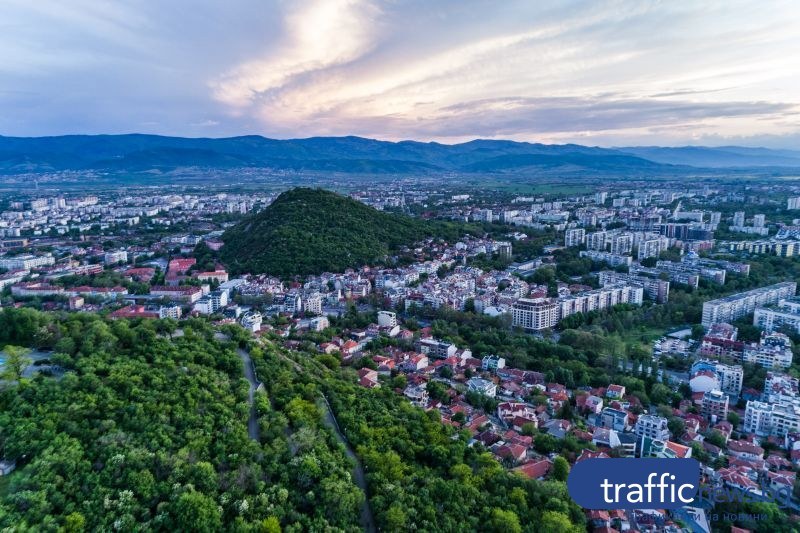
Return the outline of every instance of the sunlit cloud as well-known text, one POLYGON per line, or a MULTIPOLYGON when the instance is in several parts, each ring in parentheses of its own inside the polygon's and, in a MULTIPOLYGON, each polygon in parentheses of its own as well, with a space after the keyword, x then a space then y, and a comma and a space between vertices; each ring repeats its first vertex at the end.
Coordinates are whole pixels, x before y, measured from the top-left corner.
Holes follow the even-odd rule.
POLYGON ((793 0, 711 0, 691 3, 614 0, 543 3, 515 0, 500 3, 483 0, 294 0, 164 3, 147 0, 72 3, 6 1, 0 7, 0 134, 111 133, 145 128, 154 133, 185 135, 234 135, 255 133, 282 138, 321 135, 359 135, 394 140, 409 138, 453 142, 479 137, 607 145, 757 142, 790 148, 800 134, 798 111, 800 107, 800 6, 793 0))

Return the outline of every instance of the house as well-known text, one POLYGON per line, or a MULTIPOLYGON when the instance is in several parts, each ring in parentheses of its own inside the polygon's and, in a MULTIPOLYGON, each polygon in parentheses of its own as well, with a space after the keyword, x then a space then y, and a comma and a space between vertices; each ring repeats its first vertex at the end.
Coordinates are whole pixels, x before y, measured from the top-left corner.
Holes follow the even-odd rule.
POLYGON ((541 427, 549 433, 558 439, 563 439, 572 427, 572 423, 567 420, 559 419, 552 419, 545 422, 541 427))
POLYGON ((363 368, 359 370, 359 384, 366 388, 375 388, 380 387, 378 380, 378 371, 367 368, 363 368))
POLYGON ((421 370, 429 366, 429 360, 427 356, 420 354, 416 354, 404 362, 404 368, 408 371, 412 372, 421 370))
POLYGON ((728 442, 728 452, 733 457, 745 460, 754 460, 763 458, 764 453, 764 449, 757 445, 751 442, 742 440, 732 440, 728 442))
POLYGON ((480 378, 472 378, 467 381, 467 387, 469 391, 477 392, 483 395, 491 397, 495 397, 497 392, 497 388, 496 384, 488 380, 480 378))
POLYGON ((360 352, 362 348, 361 344, 352 340, 347 340, 342 346, 340 350, 343 357, 347 359, 352 358, 356 353, 360 352))
POLYGON ((660 440, 647 437, 642 437, 640 455, 643 458, 691 458, 692 448, 669 441, 660 440))
POLYGON ((598 446, 614 449, 620 447, 621 443, 618 434, 615 430, 606 428, 596 428, 593 433, 592 438, 592 443, 598 446))
POLYGON ((429 400, 429 395, 426 389, 427 383, 422 383, 418 385, 408 385, 404 391, 404 395, 415 405, 422 407, 426 407, 429 400))
POLYGON ((147 309, 144 305, 129 305, 113 312, 108 316, 112 319, 129 318, 147 318, 158 319, 160 316, 159 311, 147 309))
POLYGON ((624 431, 629 425, 629 420, 627 412, 619 409, 615 409, 610 407, 605 407, 597 417, 597 421, 599 426, 606 428, 614 429, 616 431, 624 431))
POLYGON ((504 444, 500 445, 496 445, 494 449, 494 454, 503 459, 512 461, 517 463, 525 459, 527 455, 527 450, 525 446, 514 444, 504 444))
POLYGON ((624 386, 613 384, 608 386, 606 393, 606 398, 612 399, 621 400, 625 395, 626 390, 624 386))
POLYGON ((602 411, 603 407, 603 399, 597 396, 591 395, 583 396, 584 399, 582 403, 583 411, 587 413, 597 415, 602 411))
POLYGON ((529 479, 543 479, 550 471, 552 467, 552 463, 547 459, 540 459, 525 463, 515 468, 512 471, 521 475, 529 479))
POLYGON ((608 459, 611 457, 604 452, 600 451, 595 451, 584 449, 581 454, 576 460, 576 464, 577 463, 583 460, 590 459, 608 459))
POLYGON ((513 421, 516 417, 522 417, 535 424, 536 426, 536 414, 533 408, 524 403, 516 402, 503 402, 497 405, 497 417, 507 422, 513 421))
POLYGON ((505 367, 505 359, 496 355, 488 355, 482 358, 482 369, 486 371, 496 371, 505 367))
POLYGON ((378 372, 381 374, 388 375, 395 367, 395 361, 388 357, 375 355, 372 360, 378 365, 378 372))

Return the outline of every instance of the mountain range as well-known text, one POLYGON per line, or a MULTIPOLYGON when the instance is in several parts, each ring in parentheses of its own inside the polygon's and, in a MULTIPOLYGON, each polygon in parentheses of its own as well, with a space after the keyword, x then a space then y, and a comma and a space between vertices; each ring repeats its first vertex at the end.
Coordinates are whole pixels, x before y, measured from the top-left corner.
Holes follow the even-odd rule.
POLYGON ((11 174, 68 170, 93 170, 115 172, 167 171, 188 167, 230 169, 250 167, 280 170, 361 173, 512 173, 526 170, 649 173, 685 173, 701 169, 765 169, 784 170, 800 168, 800 151, 737 147, 636 147, 602 148, 571 144, 556 145, 498 140, 478 140, 452 145, 411 141, 391 142, 355 137, 316 137, 304 139, 278 140, 253 135, 227 138, 190 138, 135 134, 119 135, 73 135, 46 137, 0 137, 0 173, 11 174))

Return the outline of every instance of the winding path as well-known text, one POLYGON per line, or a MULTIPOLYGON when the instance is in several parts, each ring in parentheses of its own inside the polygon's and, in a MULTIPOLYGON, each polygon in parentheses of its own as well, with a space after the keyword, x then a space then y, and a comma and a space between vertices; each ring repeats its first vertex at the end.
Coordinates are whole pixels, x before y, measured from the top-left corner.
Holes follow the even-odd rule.
POLYGON ((249 435, 252 440, 259 441, 259 429, 256 408, 254 402, 255 393, 260 384, 257 380, 253 363, 249 353, 240 348, 237 348, 237 353, 242 360, 244 369, 244 374, 249 383, 248 406, 249 404, 250 412, 248 423, 248 431, 249 435))
POLYGON ((357 485, 363 492, 365 497, 361 507, 360 518, 361 524, 365 531, 372 533, 377 531, 374 518, 368 498, 367 484, 362 463, 351 447, 341 430, 329 403, 326 397, 322 395, 325 410, 324 419, 324 423, 334 430, 334 434, 345 449, 346 455, 352 459, 355 465, 353 473, 353 478, 357 485))

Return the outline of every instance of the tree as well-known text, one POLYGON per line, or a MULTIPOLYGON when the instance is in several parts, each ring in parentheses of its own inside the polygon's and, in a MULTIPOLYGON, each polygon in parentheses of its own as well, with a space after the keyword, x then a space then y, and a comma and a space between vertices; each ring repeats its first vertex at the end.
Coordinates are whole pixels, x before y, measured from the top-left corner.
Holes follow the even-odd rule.
POLYGON ((739 415, 735 412, 734 411, 730 411, 727 416, 727 420, 731 423, 734 429, 738 427, 740 423, 741 420, 739 415))
POLYGON ((670 404, 672 397, 672 390, 668 387, 660 383, 655 383, 651 388, 649 397, 652 402, 657 405, 670 404))
POLYGON ((565 458, 561 456, 557 456, 553 463, 553 478, 559 481, 565 482, 569 473, 570 468, 569 464, 565 458))
POLYGON ((685 422, 681 418, 672 416, 668 421, 668 428, 673 437, 677 439, 681 437, 685 431, 685 422))
POLYGON ((539 434, 536 438, 534 442, 534 447, 536 451, 542 454, 547 454, 551 453, 556 450, 558 443, 557 439, 551 435, 547 434, 539 434))
POLYGON ((80 512, 74 512, 66 516, 64 526, 64 531, 67 533, 80 533, 84 531, 86 522, 85 518, 80 512))
POLYGON ((219 531, 222 526, 221 516, 217 505, 212 498, 196 491, 187 491, 180 495, 174 505, 173 515, 175 520, 173 525, 177 531, 196 532, 212 532, 219 531))
POLYGON ((552 511, 545 511, 542 515, 541 522, 538 528, 541 531, 565 533, 583 533, 584 528, 572 524, 569 517, 563 513, 552 511))
POLYGON ((720 448, 724 448, 726 443, 725 438, 723 434, 717 430, 713 430, 706 435, 706 441, 720 448))
POLYGON ((517 515, 514 511, 495 508, 492 510, 491 517, 488 524, 487 530, 492 532, 501 533, 522 533, 522 528, 517 515))
POLYGON ((3 378, 10 381, 17 381, 21 380, 24 371, 32 361, 27 355, 30 353, 30 350, 22 347, 9 345, 4 348, 5 359, 5 363, 2 375, 3 378))
POLYGON ((269 516, 261 522, 259 529, 261 533, 281 533, 280 522, 277 517, 273 516, 269 516))

